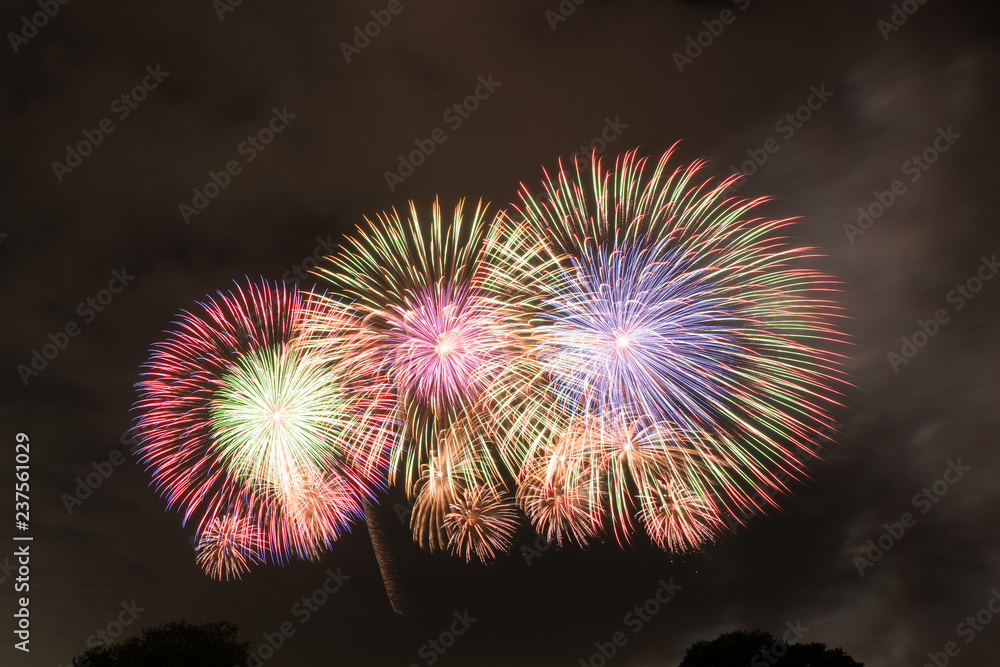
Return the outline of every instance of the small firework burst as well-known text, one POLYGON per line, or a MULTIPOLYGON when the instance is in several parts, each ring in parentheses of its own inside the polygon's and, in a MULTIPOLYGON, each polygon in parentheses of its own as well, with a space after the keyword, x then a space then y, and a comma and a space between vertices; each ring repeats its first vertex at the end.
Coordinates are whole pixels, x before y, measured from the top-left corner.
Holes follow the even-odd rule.
POLYGON ((276 490, 291 544, 295 545, 299 557, 311 560, 318 560, 322 546, 328 546, 354 521, 363 517, 358 493, 336 473, 330 470, 322 471, 312 467, 305 466, 291 472, 286 479, 282 479, 276 490))
POLYGON ((414 541, 424 548, 434 552, 446 550, 448 543, 448 534, 445 524, 446 513, 467 488, 477 485, 479 478, 472 440, 468 431, 475 424, 466 419, 459 419, 448 428, 440 433, 437 441, 431 446, 426 463, 421 465, 420 474, 414 488, 414 500, 411 521, 414 541))
POLYGON ((448 534, 448 542, 451 552, 463 556, 468 563, 474 555, 482 562, 487 562, 509 549, 518 524, 518 515, 508 496, 494 487, 479 485, 462 491, 450 505, 443 521, 448 534))
POLYGON ((699 549, 716 537, 725 526, 717 509, 712 503, 711 496, 696 493, 686 487, 678 480, 662 477, 642 487, 639 495, 641 506, 639 517, 653 543, 665 550, 673 552, 685 552, 699 549))
POLYGON ((578 429, 567 429, 561 437, 533 451, 531 459, 525 464, 517 493, 517 500, 537 532, 561 546, 564 540, 571 539, 582 545, 595 535, 600 519, 599 494, 594 493, 594 477, 593 460, 586 451, 585 434, 578 429))
POLYGON ((262 562, 261 554, 265 546, 254 522, 235 513, 231 513, 213 519, 198 541, 196 562, 210 577, 221 580, 240 579, 243 574, 249 571, 250 566, 262 562))

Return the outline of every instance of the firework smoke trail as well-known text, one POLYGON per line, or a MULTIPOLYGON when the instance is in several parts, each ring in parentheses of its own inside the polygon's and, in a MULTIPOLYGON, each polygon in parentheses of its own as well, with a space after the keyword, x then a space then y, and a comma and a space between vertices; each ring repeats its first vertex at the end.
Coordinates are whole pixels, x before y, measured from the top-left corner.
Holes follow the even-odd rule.
MULTIPOLYGON (((719 512, 755 506, 752 491, 785 488, 782 477, 803 475, 797 449, 821 437, 842 380, 836 355, 825 348, 844 339, 832 326, 838 307, 823 294, 836 289, 829 278, 798 265, 813 256, 812 249, 789 246, 778 233, 793 221, 749 217, 762 201, 724 198, 733 178, 714 184, 694 181, 703 163, 668 171, 669 151, 650 172, 633 151, 618 158, 610 171, 594 159, 589 173, 567 168, 545 181, 546 201, 535 201, 526 187, 506 226, 531 229, 546 249, 528 265, 550 264, 546 272, 522 277, 515 289, 536 295, 527 364, 506 370, 495 386, 509 398, 496 400, 507 425, 509 459, 523 461, 519 499, 537 527, 558 538, 563 532, 582 542, 587 521, 602 511, 619 540, 628 538, 635 509, 654 541, 670 549, 696 548, 719 530, 719 512), (552 465, 553 457, 566 457, 566 442, 573 442, 575 476, 561 481, 538 474, 552 465)), ((525 262, 523 251, 493 260, 525 262)))
POLYGON ((201 562, 211 574, 227 576, 242 571, 247 563, 265 559, 284 563, 289 557, 314 558, 361 514, 359 501, 385 485, 370 466, 357 466, 349 454, 359 448, 359 437, 367 445, 391 434, 382 420, 390 413, 381 397, 346 384, 335 359, 359 354, 352 320, 332 303, 263 283, 249 284, 207 300, 194 313, 183 312, 165 341, 154 345, 140 387, 138 427, 144 438, 138 454, 152 474, 158 492, 188 521, 193 521, 202 545, 201 562), (318 332, 306 314, 322 307, 326 329, 318 332))
POLYGON ((487 225, 485 207, 480 203, 470 215, 464 214, 464 202, 458 202, 450 221, 444 219, 439 202, 433 202, 429 230, 420 221, 414 204, 406 221, 394 212, 380 215, 347 240, 341 253, 326 260, 316 273, 330 281, 334 293, 352 300, 356 315, 364 324, 365 351, 373 352, 351 365, 352 376, 398 398, 399 439, 382 441, 383 449, 368 452, 377 460, 388 460, 390 479, 402 476, 406 495, 417 500, 412 522, 415 540, 432 552, 445 548, 449 540, 443 517, 462 491, 480 484, 498 486, 512 473, 492 451, 489 388, 502 367, 510 361, 523 309, 494 290, 497 285, 513 283, 496 274, 506 266, 486 263, 487 249, 526 245, 522 234, 500 234, 501 228, 487 225))
POLYGON ((390 522, 386 518, 381 507, 369 501, 365 501, 363 508, 373 548, 390 604, 396 614, 405 617, 410 615, 410 603, 404 587, 402 586, 400 573, 392 547, 389 531, 390 522))

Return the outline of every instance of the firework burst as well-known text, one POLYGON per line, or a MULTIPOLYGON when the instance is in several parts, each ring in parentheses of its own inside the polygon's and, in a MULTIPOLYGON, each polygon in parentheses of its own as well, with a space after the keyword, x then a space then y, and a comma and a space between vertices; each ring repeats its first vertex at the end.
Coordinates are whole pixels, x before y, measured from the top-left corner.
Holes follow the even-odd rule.
MULTIPOLYGON (((725 508, 755 507, 785 487, 784 480, 804 473, 799 446, 821 438, 842 377, 827 343, 843 340, 831 325, 838 308, 823 293, 834 290, 831 279, 801 266, 814 251, 789 245, 779 233, 793 221, 763 219, 749 215, 763 200, 737 200, 724 197, 734 178, 716 184, 695 182, 702 163, 668 171, 669 151, 651 171, 633 152, 620 157, 610 171, 595 159, 589 173, 567 168, 545 181, 545 201, 533 199, 526 188, 507 225, 531 229, 545 250, 527 264, 550 268, 520 278, 514 289, 535 295, 526 366, 505 372, 498 383, 511 427, 504 450, 528 464, 520 479, 530 489, 519 494, 527 513, 552 536, 561 522, 567 534, 578 536, 593 511, 577 499, 585 491, 591 505, 604 507, 613 533, 627 540, 636 508, 655 541, 668 548, 695 547, 719 529, 718 514, 725 508), (571 448, 570 461, 590 475, 560 487, 543 484, 537 470, 571 448), (543 507, 557 507, 556 496, 569 507, 540 522, 543 507)), ((522 264, 530 253, 513 253, 522 264)))
POLYGON ((384 449, 366 451, 374 460, 387 461, 391 480, 401 474, 406 493, 415 500, 413 522, 415 540, 433 551, 447 547, 444 515, 463 490, 476 484, 501 485, 514 475, 490 446, 494 426, 489 399, 494 380, 514 355, 524 310, 495 288, 513 281, 498 275, 506 265, 487 264, 488 250, 524 244, 521 236, 502 235, 500 227, 487 225, 486 209, 481 203, 468 215, 460 201, 449 221, 443 217, 439 202, 433 202, 429 225, 424 227, 413 204, 405 221, 396 213, 381 215, 345 242, 344 250, 321 266, 317 273, 329 280, 334 292, 352 300, 357 319, 363 322, 364 349, 369 353, 350 364, 352 378, 398 397, 395 423, 399 423, 399 439, 383 441, 384 449))
POLYGON ((468 563, 474 555, 482 562, 486 562, 507 551, 511 543, 518 524, 518 515, 514 506, 506 494, 496 488, 484 485, 478 485, 464 490, 450 505, 443 521, 449 537, 449 547, 453 553, 463 556, 468 563))
POLYGON ((411 525, 414 541, 424 548, 434 552, 446 550, 450 538, 444 521, 449 509, 468 488, 478 486, 480 478, 476 461, 474 422, 464 419, 458 419, 439 434, 438 438, 429 448, 426 462, 421 465, 419 476, 414 486, 414 499, 411 525))
POLYGON ((372 468, 352 469, 351 452, 386 435, 380 397, 348 387, 333 358, 354 355, 356 345, 348 317, 340 317, 335 328, 332 304, 264 283, 241 287, 200 304, 200 311, 183 313, 167 340, 154 346, 140 390, 138 426, 144 437, 138 454, 151 471, 158 490, 205 539, 206 555, 214 544, 223 557, 205 556, 206 562, 220 562, 212 571, 225 574, 236 558, 238 540, 218 536, 251 534, 265 545, 267 555, 281 562, 291 556, 315 558, 321 545, 329 545, 359 512, 357 498, 370 496, 383 484, 372 468), (303 342, 316 333, 305 314, 320 307, 328 314, 322 343, 309 348, 303 342), (241 519, 226 519, 236 512, 241 519), (322 360, 315 348, 323 348, 322 360))
MULTIPOLYGON (((196 526, 199 564, 217 578, 237 577, 263 559, 314 558, 362 514, 386 480, 400 480, 414 507, 410 528, 421 547, 487 560, 508 547, 517 520, 506 486, 538 532, 555 541, 585 542, 603 533, 627 542, 638 519, 654 543, 670 551, 694 550, 720 533, 728 515, 769 503, 805 470, 807 446, 823 439, 843 379, 839 367, 834 281, 805 265, 815 254, 782 236, 793 221, 758 218, 753 211, 765 200, 739 200, 725 196, 735 177, 716 183, 697 178, 703 163, 670 169, 670 151, 653 167, 630 151, 607 169, 593 156, 590 169, 566 168, 545 179, 542 199, 523 191, 512 211, 489 220, 481 203, 469 214, 461 201, 448 220, 435 200, 428 220, 420 221, 413 203, 407 220, 392 211, 367 222, 316 270, 331 283, 332 296, 304 294, 265 284, 242 286, 183 313, 165 342, 154 345, 139 391, 140 456, 168 504, 196 526)), ((372 527, 376 551, 385 543, 372 527)), ((379 554, 384 574, 390 560, 379 554)), ((397 611, 404 606, 390 589, 397 611)))
POLYGON ((523 467, 516 498, 538 533, 562 546, 564 539, 571 538, 582 545, 595 535, 595 528, 599 522, 599 495, 592 493, 592 481, 594 477, 593 459, 588 455, 585 431, 569 427, 557 437, 534 449, 523 467))
POLYGON ((197 552, 196 561, 210 577, 221 580, 240 579, 243 574, 249 571, 250 566, 261 562, 265 544, 261 539, 256 525, 248 518, 235 513, 215 517, 201 535, 196 548, 197 552))
POLYGON ((354 484, 349 484, 338 474, 331 470, 322 470, 309 466, 302 466, 279 481, 275 488, 275 499, 284 517, 283 526, 290 538, 291 543, 296 545, 300 555, 310 559, 318 559, 322 547, 337 537, 354 521, 363 517, 358 490, 360 480, 352 480, 354 484))
POLYGON ((697 493, 686 487, 678 480, 669 476, 664 476, 649 481, 641 487, 639 494, 641 509, 638 515, 653 543, 666 550, 674 552, 684 552, 698 549, 716 537, 722 530, 724 525, 710 495, 697 493))

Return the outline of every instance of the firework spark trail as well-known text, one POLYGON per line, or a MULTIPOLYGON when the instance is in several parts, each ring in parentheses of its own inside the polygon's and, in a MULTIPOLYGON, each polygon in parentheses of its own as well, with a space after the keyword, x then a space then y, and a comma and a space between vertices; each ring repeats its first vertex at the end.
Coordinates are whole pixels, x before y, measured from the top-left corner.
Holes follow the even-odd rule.
POLYGON ((284 563, 290 556, 313 559, 361 514, 359 499, 372 496, 384 483, 372 468, 353 469, 349 453, 390 434, 384 419, 390 412, 381 397, 346 385, 333 358, 353 355, 357 343, 352 321, 331 303, 263 283, 247 285, 207 300, 198 311, 183 313, 165 341, 154 345, 140 388, 138 427, 144 436, 138 453, 170 507, 180 510, 186 523, 192 520, 204 546, 203 564, 210 573, 226 575, 243 570, 238 554, 249 562, 265 558, 284 563), (321 343, 315 339, 317 326, 305 316, 321 307, 325 315, 321 343))
POLYGON ((811 249, 790 247, 779 233, 793 221, 750 217, 762 200, 724 199, 730 181, 696 183, 700 162, 668 172, 669 151, 650 172, 634 152, 621 156, 609 171, 595 159, 589 172, 567 168, 545 181, 547 201, 539 203, 525 186, 520 203, 506 222, 507 227, 531 229, 546 249, 537 255, 505 248, 493 259, 549 268, 519 277, 512 289, 534 295, 527 355, 498 378, 495 403, 509 428, 502 450, 511 461, 523 461, 520 501, 537 527, 557 536, 587 537, 580 516, 594 517, 596 511, 574 498, 585 488, 591 505, 602 509, 618 539, 628 539, 635 510, 655 541, 670 549, 693 548, 718 531, 720 512, 754 504, 752 491, 761 488, 784 489, 783 475, 801 476, 805 470, 792 450, 820 437, 842 380, 837 355, 825 349, 844 340, 831 325, 839 310, 823 293, 836 290, 830 278, 798 266, 815 255, 811 249), (560 490, 565 509, 541 512, 556 497, 540 483, 538 471, 553 456, 566 456, 560 440, 573 441, 588 463, 574 464, 590 476, 560 490))

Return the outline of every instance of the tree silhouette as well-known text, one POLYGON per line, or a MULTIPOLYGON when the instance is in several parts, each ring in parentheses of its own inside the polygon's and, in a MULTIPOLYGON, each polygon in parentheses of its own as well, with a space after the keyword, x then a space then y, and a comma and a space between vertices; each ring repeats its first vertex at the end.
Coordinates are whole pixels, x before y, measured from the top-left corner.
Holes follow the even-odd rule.
POLYGON ((846 654, 842 648, 831 649, 822 643, 790 644, 763 630, 726 632, 714 640, 697 642, 688 648, 682 661, 678 667, 764 667, 863 667, 863 663, 858 662, 846 654))
POLYGON ((196 624, 180 621, 145 629, 140 634, 115 644, 93 648, 73 658, 73 667, 178 667, 228 667, 245 663, 251 654, 252 641, 239 641, 237 625, 227 622, 217 622, 196 624))

